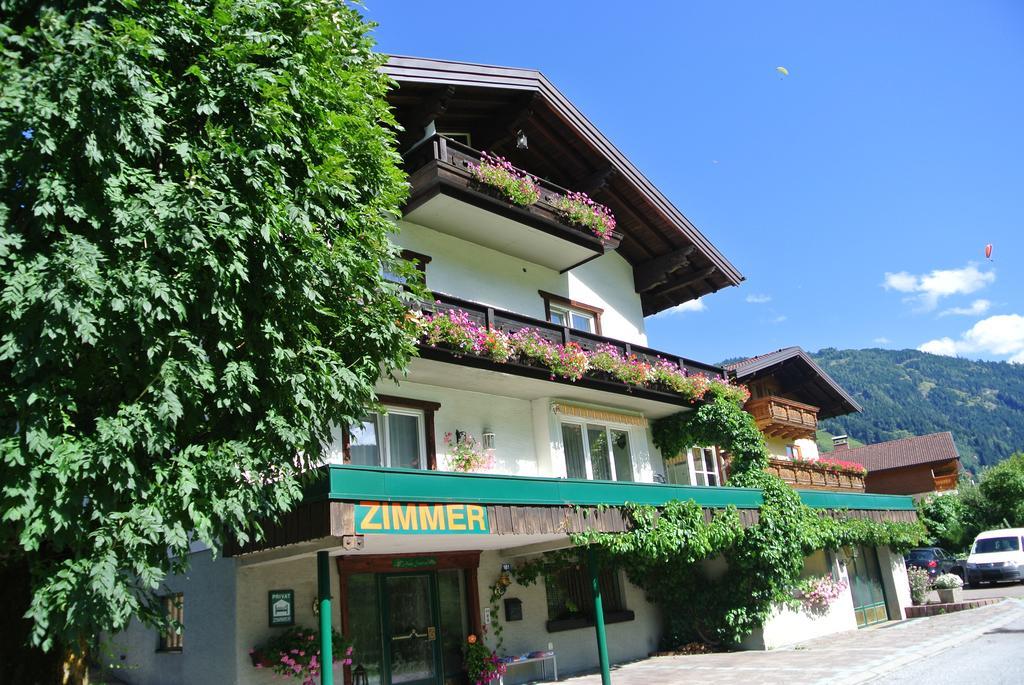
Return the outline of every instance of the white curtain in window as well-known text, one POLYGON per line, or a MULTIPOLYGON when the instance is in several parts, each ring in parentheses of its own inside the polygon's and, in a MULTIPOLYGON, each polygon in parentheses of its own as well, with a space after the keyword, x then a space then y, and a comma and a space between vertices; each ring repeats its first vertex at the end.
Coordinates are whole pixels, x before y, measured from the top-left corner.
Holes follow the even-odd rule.
POLYGON ((422 468, 418 417, 406 414, 391 413, 388 417, 388 439, 390 466, 394 467, 415 468, 422 468))
POLYGON ((375 413, 364 418, 360 424, 353 426, 350 432, 349 451, 352 464, 368 466, 381 466, 381 456, 378 426, 379 416, 375 413))
POLYGON ((562 423, 562 430, 563 445, 566 463, 567 475, 570 478, 586 479, 587 475, 581 426, 562 423))

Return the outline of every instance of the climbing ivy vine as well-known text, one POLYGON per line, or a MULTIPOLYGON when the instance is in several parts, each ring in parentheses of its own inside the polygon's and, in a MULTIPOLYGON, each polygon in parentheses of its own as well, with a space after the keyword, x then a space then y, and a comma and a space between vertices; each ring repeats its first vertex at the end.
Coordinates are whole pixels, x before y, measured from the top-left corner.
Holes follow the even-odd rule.
MULTIPOLYGON (((818 549, 832 549, 859 544, 905 549, 920 543, 926 534, 920 523, 882 522, 846 517, 826 517, 802 503, 797 493, 779 478, 764 471, 769 456, 764 439, 752 418, 734 398, 718 397, 695 410, 662 419, 653 425, 654 441, 663 454, 677 454, 694 445, 717 445, 731 455, 729 485, 761 489, 763 496, 758 522, 744 530, 735 507, 729 507, 706 521, 702 508, 694 501, 672 501, 661 507, 629 505, 625 508, 632 524, 626 533, 589 532, 572 536, 575 545, 596 545, 603 563, 623 568, 632 582, 644 590, 649 599, 661 607, 665 622, 663 641, 670 648, 698 639, 713 644, 735 645, 764 623, 775 605, 791 600, 807 555, 818 549), (717 556, 725 563, 700 563, 717 556)), ((520 564, 512 573, 518 582, 528 585, 570 563, 576 552, 569 550, 550 554, 520 564)))

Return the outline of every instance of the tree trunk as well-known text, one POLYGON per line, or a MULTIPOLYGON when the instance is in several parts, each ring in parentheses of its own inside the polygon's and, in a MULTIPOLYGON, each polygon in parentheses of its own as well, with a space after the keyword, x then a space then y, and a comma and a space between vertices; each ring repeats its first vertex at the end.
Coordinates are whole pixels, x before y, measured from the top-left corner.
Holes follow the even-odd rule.
POLYGON ((53 685, 76 682, 64 679, 63 656, 64 650, 56 648, 46 652, 30 645, 32 622, 23 617, 30 605, 31 591, 29 564, 23 556, 0 558, 0 637, 0 677, 6 685, 53 685))

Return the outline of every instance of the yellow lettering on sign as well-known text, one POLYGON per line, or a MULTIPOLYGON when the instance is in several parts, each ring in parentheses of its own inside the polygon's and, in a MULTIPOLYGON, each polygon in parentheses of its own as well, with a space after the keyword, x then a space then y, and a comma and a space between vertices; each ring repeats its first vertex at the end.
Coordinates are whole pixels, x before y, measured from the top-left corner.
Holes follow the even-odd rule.
POLYGON ((418 530, 417 505, 413 504, 409 504, 404 507, 400 504, 394 504, 392 507, 392 518, 395 530, 418 530))
POLYGON ((465 510, 464 505, 447 505, 447 519, 448 529, 454 531, 461 531, 466 530, 466 525, 464 521, 465 515, 465 510))
POLYGON ((363 530, 381 530, 382 528, 381 524, 372 520, 375 514, 380 510, 380 506, 378 503, 368 502, 361 502, 362 505, 368 508, 368 509, 361 522, 360 525, 363 530))
POLYGON ((474 530, 484 531, 486 528, 485 519, 485 508, 479 505, 466 505, 467 519, 467 526, 468 530, 474 530))
POLYGON ((388 530, 392 528, 390 517, 390 504, 381 504, 380 508, 382 513, 382 525, 383 529, 388 530))
POLYGON ((420 509, 420 530, 445 530, 444 510, 443 507, 436 505, 423 505, 420 509))

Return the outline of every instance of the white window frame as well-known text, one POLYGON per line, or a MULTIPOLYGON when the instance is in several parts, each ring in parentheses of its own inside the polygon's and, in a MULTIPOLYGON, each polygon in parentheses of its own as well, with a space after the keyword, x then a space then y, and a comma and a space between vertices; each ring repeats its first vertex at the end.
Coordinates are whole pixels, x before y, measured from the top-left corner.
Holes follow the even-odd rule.
MULTIPOLYGON (((717 448, 712 446, 706 447, 699 447, 695 446, 686 450, 686 461, 689 477, 689 484, 694 487, 719 487, 723 484, 720 472, 717 448), (712 455, 713 470, 709 471, 703 468, 703 450, 709 450, 712 455), (716 485, 709 485, 707 475, 714 475, 716 485), (698 473, 704 476, 705 484, 701 485, 697 478, 698 473), (702 468, 697 468, 698 464, 702 468)), ((681 465, 682 459, 673 460, 673 465, 681 465)))
MULTIPOLYGON (((587 430, 588 427, 604 428, 609 447, 609 468, 611 480, 617 482, 636 482, 637 472, 635 457, 639 446, 635 438, 634 427, 625 424, 591 421, 567 417, 561 417, 558 423, 559 438, 562 442, 564 455, 564 438, 561 432, 563 425, 575 425, 581 427, 586 475, 587 480, 595 480, 587 430), (626 433, 628 442, 630 466, 632 472, 630 481, 619 481, 614 455, 612 451, 612 442, 610 433, 614 430, 626 433)), ((568 477, 568 465, 566 461, 566 473, 568 477)))
MULTIPOLYGON (((376 430, 378 451, 381 457, 381 467, 394 468, 391 463, 390 439, 389 426, 390 416, 395 415, 411 416, 416 418, 417 422, 419 453, 419 469, 424 470, 428 469, 427 460, 425 422, 425 416, 422 410, 400 407, 385 406, 385 412, 369 412, 365 418, 374 417, 376 430)), ((350 447, 353 445, 350 437, 350 447)))
POLYGON ((596 333, 596 317, 594 313, 561 304, 549 303, 549 321, 552 323, 558 323, 550 320, 556 313, 564 318, 564 323, 559 324, 574 330, 579 330, 591 333, 596 333), (574 327, 572 319, 573 316, 577 316, 587 321, 589 326, 587 329, 581 329, 574 327))

